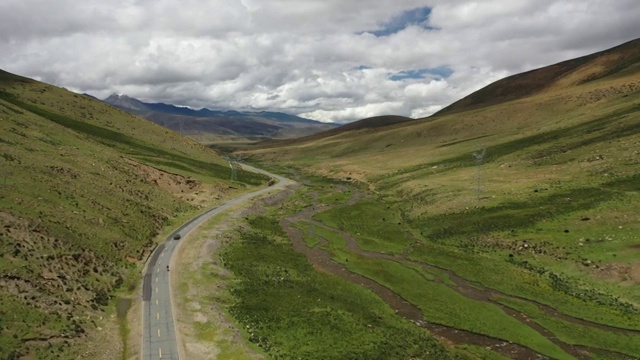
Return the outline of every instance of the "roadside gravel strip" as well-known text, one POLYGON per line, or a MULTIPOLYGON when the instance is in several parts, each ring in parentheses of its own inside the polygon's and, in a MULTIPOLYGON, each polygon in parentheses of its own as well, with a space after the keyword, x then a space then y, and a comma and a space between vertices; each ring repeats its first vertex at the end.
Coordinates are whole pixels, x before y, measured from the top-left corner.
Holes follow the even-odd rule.
POLYGON ((142 315, 143 319, 142 344, 142 354, 141 359, 147 360, 164 359, 180 359, 180 354, 175 327, 174 311, 171 296, 170 272, 169 267, 174 252, 182 240, 172 240, 176 234, 183 239, 193 230, 203 223, 219 213, 239 203, 270 191, 282 188, 288 184, 290 180, 280 176, 243 164, 243 168, 273 177, 278 181, 275 185, 252 192, 233 199, 192 219, 170 234, 165 241, 156 248, 151 256, 143 279, 142 294, 143 300, 142 315))

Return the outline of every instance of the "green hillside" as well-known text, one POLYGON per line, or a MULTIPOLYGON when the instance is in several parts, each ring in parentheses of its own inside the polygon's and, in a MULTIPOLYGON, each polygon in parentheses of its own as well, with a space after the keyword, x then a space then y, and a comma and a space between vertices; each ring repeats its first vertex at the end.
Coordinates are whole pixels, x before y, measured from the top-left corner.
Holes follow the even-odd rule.
MULTIPOLYGON (((132 292, 139 282, 141 268, 156 242, 187 218, 248 188, 266 183, 264 176, 239 170, 237 183, 231 183, 229 167, 221 157, 206 148, 167 129, 113 108, 94 99, 52 86, 0 71, 0 263, 0 359, 27 358, 38 359, 92 357, 93 342, 101 328, 110 326, 106 319, 114 312, 114 294, 132 292)), ((118 348, 118 333, 106 339, 111 348, 118 348)))
MULTIPOLYGON (((323 247, 310 231, 305 234, 308 247, 324 252, 351 272, 376 281, 420 309, 425 321, 488 336, 485 340, 502 339, 553 358, 635 359, 640 352, 640 288, 640 121, 640 59, 637 40, 600 53, 504 79, 474 93, 432 117, 382 128, 342 132, 281 144, 267 144, 244 152, 264 164, 288 169, 302 178, 328 177, 342 182, 331 190, 311 189, 319 206, 312 217, 293 225, 306 230, 308 222, 349 236, 323 247), (362 199, 347 204, 337 200, 348 189, 363 192, 362 199)), ((444 336, 455 345, 457 338, 444 336)))

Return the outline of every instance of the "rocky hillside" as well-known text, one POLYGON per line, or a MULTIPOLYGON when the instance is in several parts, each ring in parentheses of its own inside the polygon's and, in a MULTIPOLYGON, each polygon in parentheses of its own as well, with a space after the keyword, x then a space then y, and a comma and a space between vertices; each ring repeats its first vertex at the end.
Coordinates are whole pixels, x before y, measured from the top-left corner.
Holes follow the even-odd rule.
MULTIPOLYGON (((159 234, 181 217, 196 213, 202 208, 218 203, 239 190, 229 182, 229 168, 225 161, 212 151, 167 129, 109 106, 89 97, 0 71, 0 235, 0 359, 96 358, 91 345, 100 329, 109 326, 107 314, 113 313, 114 294, 132 291, 138 284, 140 271, 159 234)), ((267 180, 255 174, 239 171, 238 180, 248 186, 259 185, 267 180)), ((119 347, 117 334, 107 340, 115 348, 119 347)))

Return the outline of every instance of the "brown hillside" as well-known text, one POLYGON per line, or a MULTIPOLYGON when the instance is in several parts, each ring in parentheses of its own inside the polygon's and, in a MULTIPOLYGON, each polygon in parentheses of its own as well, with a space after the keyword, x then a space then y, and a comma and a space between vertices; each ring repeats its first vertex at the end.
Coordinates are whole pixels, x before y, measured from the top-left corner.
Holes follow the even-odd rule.
MULTIPOLYGON (((572 60, 556 65, 503 79, 473 94, 451 106, 450 112, 442 112, 423 121, 411 121, 390 126, 356 131, 344 131, 328 137, 326 132, 311 138, 302 138, 294 141, 266 143, 251 149, 244 149, 246 153, 264 160, 275 159, 279 161, 302 162, 306 169, 337 177, 357 178, 365 183, 372 180, 367 178, 414 166, 425 166, 424 162, 437 162, 450 157, 455 153, 462 153, 461 158, 471 158, 470 154, 485 146, 497 145, 506 141, 522 141, 527 143, 529 137, 536 139, 566 128, 589 122, 603 122, 603 128, 613 132, 615 128, 605 124, 618 113, 629 114, 637 112, 640 99, 640 70, 637 46, 640 42, 636 41, 580 59, 572 60), (536 82, 538 91, 527 97, 522 91, 517 98, 501 102, 490 97, 492 89, 518 89, 528 78, 530 83, 536 82), (552 80, 548 83, 541 82, 542 77, 531 76, 537 72, 552 80), (467 109, 463 105, 476 102, 467 109), (343 168, 338 171, 337 163, 343 168)), ((547 146, 562 146, 560 137, 555 135, 550 139, 561 143, 547 146)))
POLYGON ((549 66, 510 76, 493 83, 450 105, 434 115, 441 115, 448 114, 485 107, 523 98, 540 92, 545 89, 573 86, 615 75, 619 75, 638 68, 640 64, 640 38, 610 49, 575 59, 565 61, 549 66))
POLYGON ((369 129, 375 129, 396 124, 407 122, 413 120, 413 119, 401 116, 389 115, 385 115, 383 116, 379 116, 367 118, 352 122, 333 129, 309 136, 301 138, 299 139, 304 141, 309 140, 315 140, 340 134, 345 132, 369 129))
POLYGON ((299 143, 305 143, 323 139, 355 131, 371 129, 379 129, 384 127, 408 122, 414 120, 406 117, 393 115, 383 115, 374 117, 366 118, 318 133, 293 139, 277 140, 265 141, 254 147, 255 148, 259 148, 277 146, 287 146, 299 143))
POLYGON ((410 121, 414 119, 401 116, 386 115, 384 116, 380 116, 372 117, 353 122, 342 126, 336 129, 331 130, 332 132, 337 133, 348 131, 367 129, 374 128, 382 127, 395 124, 410 121))

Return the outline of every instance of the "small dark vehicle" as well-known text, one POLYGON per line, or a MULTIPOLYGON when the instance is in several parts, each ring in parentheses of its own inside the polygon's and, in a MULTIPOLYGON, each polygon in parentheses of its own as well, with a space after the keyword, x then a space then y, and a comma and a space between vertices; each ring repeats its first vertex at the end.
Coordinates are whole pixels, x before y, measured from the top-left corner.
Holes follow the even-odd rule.
POLYGON ((180 234, 176 234, 173 236, 173 240, 179 240, 181 239, 181 235, 180 234))

